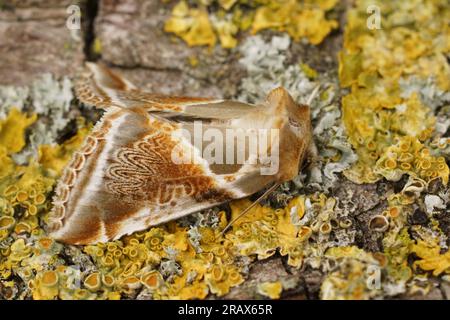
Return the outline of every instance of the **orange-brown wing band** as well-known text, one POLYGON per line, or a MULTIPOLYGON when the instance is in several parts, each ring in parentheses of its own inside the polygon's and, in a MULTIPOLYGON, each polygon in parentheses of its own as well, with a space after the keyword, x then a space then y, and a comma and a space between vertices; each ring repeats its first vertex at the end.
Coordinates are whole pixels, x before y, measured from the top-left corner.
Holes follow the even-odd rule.
POLYGON ((171 158, 171 151, 177 142, 170 133, 176 129, 175 124, 163 122, 148 115, 120 110, 115 110, 106 113, 87 138, 83 147, 73 157, 71 164, 66 168, 62 177, 57 186, 53 209, 49 217, 49 223, 54 237, 68 243, 81 244, 104 241, 182 216, 237 197, 232 193, 220 187, 216 179, 208 170, 207 164, 175 164, 171 158))

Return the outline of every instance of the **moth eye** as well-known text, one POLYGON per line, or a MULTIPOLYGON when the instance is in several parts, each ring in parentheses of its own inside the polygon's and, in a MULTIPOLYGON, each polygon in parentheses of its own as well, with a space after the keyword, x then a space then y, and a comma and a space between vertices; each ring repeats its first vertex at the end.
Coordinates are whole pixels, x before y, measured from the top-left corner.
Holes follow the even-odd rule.
POLYGON ((289 125, 292 127, 296 129, 300 129, 300 125, 299 122, 294 119, 290 118, 289 119, 289 125))

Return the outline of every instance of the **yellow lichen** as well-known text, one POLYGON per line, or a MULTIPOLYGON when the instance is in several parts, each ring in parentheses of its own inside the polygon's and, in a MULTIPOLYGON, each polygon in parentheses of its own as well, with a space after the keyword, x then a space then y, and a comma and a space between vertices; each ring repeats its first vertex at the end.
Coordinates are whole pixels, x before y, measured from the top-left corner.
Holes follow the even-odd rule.
POLYGON ((450 273, 450 251, 444 252, 446 253, 441 253, 441 247, 436 243, 428 243, 424 241, 420 240, 415 244, 413 245, 411 251, 415 253, 420 259, 420 260, 414 262, 414 265, 419 267, 423 270, 428 271, 432 271, 434 276, 438 276, 444 272, 450 273))
POLYGON ((73 152, 79 148, 85 137, 89 131, 89 127, 84 126, 83 120, 81 121, 79 130, 78 130, 76 135, 67 140, 61 145, 39 145, 39 162, 43 168, 52 172, 52 174, 59 175, 63 172, 61 171, 71 158, 73 152))
POLYGON ((449 169, 443 157, 434 157, 430 155, 429 149, 424 146, 417 138, 413 138, 409 136, 405 136, 400 139, 396 145, 386 148, 385 153, 380 157, 375 166, 374 172, 380 174, 389 180, 398 181, 404 173, 422 179, 426 182, 439 178, 442 180, 443 184, 447 185, 449 177, 449 169))
POLYGON ((338 26, 337 20, 328 20, 325 14, 337 4, 337 0, 315 1, 280 0, 258 1, 251 3, 253 10, 248 11, 248 2, 244 0, 228 0, 219 2, 222 8, 216 12, 208 12, 209 6, 201 4, 194 8, 189 7, 186 1, 180 1, 172 10, 171 17, 166 21, 164 30, 175 34, 180 37, 190 46, 204 45, 215 46, 218 37, 223 48, 234 48, 237 44, 236 36, 239 30, 246 30, 251 27, 251 32, 256 33, 265 29, 272 29, 287 33, 295 40, 306 39, 313 44, 319 44, 334 29, 338 26))
POLYGON ((318 74, 317 71, 312 68, 308 65, 304 63, 301 63, 300 66, 302 70, 307 77, 311 79, 313 79, 317 78, 318 74))
POLYGON ((351 247, 336 247, 328 249, 325 256, 329 259, 339 261, 342 267, 335 271, 329 273, 325 278, 321 286, 321 299, 328 300, 352 300, 369 299, 375 296, 380 288, 370 282, 372 274, 371 270, 377 270, 381 267, 380 262, 380 257, 375 253, 369 253, 352 245, 351 247))
POLYGON ((238 285, 245 281, 242 276, 239 272, 238 268, 232 265, 225 266, 220 264, 218 265, 213 265, 209 272, 206 273, 205 277, 205 281, 212 293, 222 296, 229 292, 230 288, 238 285))
MULTIPOLYGON (((325 11, 319 7, 315 8, 314 3, 304 4, 295 0, 281 0, 277 1, 270 1, 267 4, 257 8, 252 26, 252 33, 256 33, 261 30, 269 28, 288 33, 296 42, 302 38, 307 38, 311 44, 319 44, 331 30, 338 26, 338 21, 325 19, 325 11)), ((324 7, 330 10, 338 1, 329 1, 328 5, 324 7)))
POLYGON ((259 284, 258 287, 258 293, 271 299, 279 299, 281 295, 282 291, 282 284, 278 281, 276 282, 264 282, 259 284))
POLYGON ((185 1, 181 1, 172 9, 172 15, 166 22, 164 28, 165 31, 174 33, 182 38, 189 46, 204 45, 214 46, 217 40, 217 39, 205 8, 191 9, 185 1))
POLYGON ((412 277, 412 271, 407 260, 412 248, 413 242, 409 236, 407 228, 403 228, 399 230, 394 229, 389 231, 383 240, 384 252, 383 252, 386 258, 386 269, 388 276, 395 280, 396 283, 404 283, 412 277))
POLYGON ((78 147, 87 130, 80 128, 76 137, 58 146, 58 152, 45 152, 45 162, 43 164, 30 157, 28 165, 16 165, 10 156, 23 149, 25 142, 25 128, 36 120, 36 116, 29 117, 12 108, 7 120, 2 122, 2 128, 9 131, 0 138, 1 161, 4 165, 0 179, 0 239, 12 241, 11 245, 0 251, 0 280, 7 279, 13 274, 19 274, 22 279, 30 283, 34 299, 51 299, 62 296, 56 279, 65 278, 57 271, 45 271, 43 266, 61 263, 56 256, 62 246, 44 236, 45 232, 40 227, 40 219, 44 219, 49 209, 49 195, 61 170, 47 164, 58 163, 60 168, 66 164, 74 150, 78 147), (27 240, 17 237, 17 235, 25 236, 27 240), (37 276, 33 277, 33 272, 37 272, 37 276))
POLYGON ((84 284, 86 287, 88 289, 95 292, 96 291, 100 288, 101 284, 102 284, 100 275, 98 272, 94 272, 87 276, 84 281, 84 284))
MULTIPOLYGON (((300 267, 303 260, 302 247, 307 239, 304 233, 300 233, 301 228, 292 224, 290 215, 292 208, 300 218, 304 212, 304 200, 300 197, 292 200, 290 204, 284 209, 275 210, 269 207, 265 207, 258 205, 251 209, 248 214, 237 222, 233 228, 233 232, 227 235, 242 255, 257 255, 258 259, 264 259, 272 255, 279 249, 280 255, 288 255, 288 264, 296 267, 300 267)), ((231 203, 232 213, 232 217, 236 216, 251 203, 247 200, 242 200, 231 203)))
POLYGON ((56 298, 58 294, 59 290, 58 283, 59 277, 57 272, 53 271, 46 271, 37 275, 33 283, 33 299, 38 300, 48 300, 56 298))
POLYGON ((37 115, 35 114, 29 117, 21 112, 16 108, 12 108, 9 113, 8 117, 4 120, 0 120, 0 146, 4 147, 8 154, 16 153, 22 150, 25 145, 25 130, 32 124, 36 121, 37 115))
MULTIPOLYGON (((348 23, 344 36, 344 48, 339 57, 339 76, 342 87, 351 87, 351 93, 342 99, 343 119, 350 141, 355 149, 359 159, 351 168, 345 171, 347 178, 358 183, 374 183, 383 176, 395 179, 401 171, 423 177, 416 165, 416 154, 403 154, 401 163, 396 163, 397 159, 389 158, 389 147, 401 139, 417 139, 422 143, 433 135, 435 119, 431 109, 423 103, 415 92, 409 95, 402 94, 399 81, 404 77, 435 78, 441 90, 449 90, 450 71, 444 60, 450 49, 447 39, 450 33, 450 29, 445 18, 448 14, 448 6, 442 6, 441 1, 414 1, 414 7, 402 2, 376 2, 382 15, 383 28, 375 30, 367 29, 365 12, 369 2, 360 0, 348 14, 348 23), (397 25, 399 20, 405 19, 415 26, 411 28, 397 25), (385 171, 381 175, 379 159, 385 159, 385 171), (379 170, 374 170, 376 162, 379 170)), ((443 172, 439 175, 444 181, 448 180, 448 167, 443 163, 441 167, 443 172)), ((435 177, 438 173, 434 171, 425 173, 435 177)))

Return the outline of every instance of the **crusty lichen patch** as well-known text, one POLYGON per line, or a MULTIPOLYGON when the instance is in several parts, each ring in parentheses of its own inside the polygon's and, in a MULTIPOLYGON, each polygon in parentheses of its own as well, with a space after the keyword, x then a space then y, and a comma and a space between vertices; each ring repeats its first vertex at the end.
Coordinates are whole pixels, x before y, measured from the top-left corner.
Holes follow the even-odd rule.
POLYGON ((253 34, 266 29, 270 29, 288 33, 296 41, 305 39, 312 44, 319 44, 334 29, 339 25, 337 21, 326 17, 327 11, 332 10, 338 1, 334 0, 310 1, 286 0, 274 0, 266 1, 262 0, 250 1, 241 0, 229 1, 193 1, 194 6, 190 6, 187 1, 182 0, 173 7, 170 18, 165 22, 164 30, 180 37, 190 46, 197 46, 206 45, 213 47, 219 41, 222 48, 234 48, 238 45, 237 36, 238 32, 248 30, 253 34))
POLYGON ((379 1, 358 1, 355 9, 348 11, 348 21, 344 36, 344 48, 340 55, 339 77, 343 87, 349 87, 352 91, 342 99, 343 119, 351 142, 359 157, 358 162, 350 169, 346 171, 346 175, 350 180, 360 183, 372 183, 377 181, 383 176, 389 180, 398 180, 403 173, 421 177, 426 175, 428 180, 441 177, 445 183, 449 168, 443 160, 440 166, 436 157, 430 157, 425 160, 421 157, 422 153, 412 154, 410 148, 411 143, 418 149, 428 152, 430 142, 434 135, 435 120, 434 111, 437 107, 433 102, 441 101, 440 97, 450 90, 450 71, 445 57, 450 51, 448 39, 450 32, 448 21, 450 10, 444 1, 424 1, 416 0, 414 5, 400 1, 391 2, 379 1), (370 5, 378 5, 381 13, 382 28, 371 30, 366 25, 366 8, 370 5), (432 79, 425 88, 412 85, 415 78, 432 79), (395 144, 404 149, 399 152, 392 152, 395 144), (424 92, 432 92, 430 99, 424 99, 424 92), (394 153, 398 156, 394 162, 394 153))
POLYGON ((386 195, 387 209, 380 215, 374 215, 367 221, 369 230, 381 233, 383 252, 376 252, 377 262, 374 267, 367 257, 362 260, 358 253, 347 255, 341 267, 327 277, 322 286, 322 298, 333 299, 354 299, 392 296, 407 292, 426 294, 432 286, 428 281, 428 274, 422 271, 433 271, 434 277, 450 271, 448 264, 448 236, 442 232, 439 216, 449 214, 443 203, 448 200, 448 182, 449 174, 447 146, 448 116, 441 116, 448 108, 450 71, 444 57, 450 52, 447 40, 450 34, 448 22, 450 11, 444 1, 417 1, 413 4, 404 2, 357 1, 354 8, 348 12, 348 20, 344 36, 344 48, 340 54, 339 75, 342 86, 350 88, 350 93, 342 98, 343 120, 350 141, 358 156, 358 161, 343 173, 347 178, 357 183, 375 183, 384 178, 390 181, 404 181, 401 190, 386 195), (381 13, 381 29, 370 30, 367 26, 367 5, 378 5, 381 13), (378 271, 378 286, 368 286, 366 281, 374 279, 372 271, 378 271), (408 260, 412 253, 419 259, 411 265, 408 260), (443 126, 436 124, 436 113, 440 122, 443 126))

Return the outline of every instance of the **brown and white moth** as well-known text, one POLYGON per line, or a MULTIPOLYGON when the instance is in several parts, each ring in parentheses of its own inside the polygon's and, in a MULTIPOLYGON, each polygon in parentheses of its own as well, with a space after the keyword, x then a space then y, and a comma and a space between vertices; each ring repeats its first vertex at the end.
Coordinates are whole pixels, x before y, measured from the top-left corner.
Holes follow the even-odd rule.
POLYGON ((87 244, 107 241, 172 220, 231 200, 249 196, 268 186, 288 181, 297 175, 311 142, 310 110, 308 106, 297 104, 285 89, 280 87, 271 91, 263 103, 255 105, 219 99, 163 96, 142 91, 104 66, 88 64, 86 70, 75 88, 77 97, 85 104, 93 105, 106 111, 84 142, 79 151, 75 152, 56 188, 53 208, 48 218, 51 236, 63 242, 73 244, 87 244), (225 141, 223 150, 195 143, 197 126, 199 122, 202 126, 200 134, 205 134, 207 130, 226 136, 229 131, 248 132, 265 131, 276 132, 277 139, 271 137, 251 136, 257 140, 245 145, 242 162, 236 161, 239 156, 237 135, 225 141), (268 164, 258 160, 261 152, 277 155, 273 172, 264 175, 262 171, 268 164), (234 161, 208 161, 204 155, 208 148, 211 156, 215 159, 224 154, 234 161), (190 161, 175 161, 174 154, 190 161), (247 145, 259 145, 258 152, 247 145))

